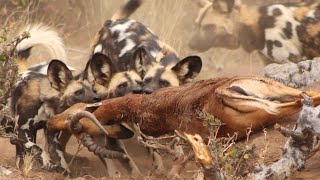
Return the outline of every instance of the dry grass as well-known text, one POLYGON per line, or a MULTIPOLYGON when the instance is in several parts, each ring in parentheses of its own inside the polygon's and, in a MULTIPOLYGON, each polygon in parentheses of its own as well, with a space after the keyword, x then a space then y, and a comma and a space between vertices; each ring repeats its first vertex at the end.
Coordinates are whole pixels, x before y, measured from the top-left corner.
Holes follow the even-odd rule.
POLYGON ((24 163, 22 169, 22 171, 23 177, 28 178, 30 174, 30 173, 33 168, 35 164, 35 154, 37 153, 30 152, 32 153, 27 153, 23 158, 24 163))

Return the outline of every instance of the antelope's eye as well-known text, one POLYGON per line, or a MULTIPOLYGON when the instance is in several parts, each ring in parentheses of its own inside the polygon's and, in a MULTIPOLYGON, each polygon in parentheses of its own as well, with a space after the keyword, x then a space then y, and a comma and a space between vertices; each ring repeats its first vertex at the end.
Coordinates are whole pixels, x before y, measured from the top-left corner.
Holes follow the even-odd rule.
POLYGON ((75 94, 77 96, 82 95, 84 93, 84 89, 82 89, 75 91, 74 95, 75 94))
POLYGON ((119 83, 118 88, 124 88, 128 86, 127 82, 125 82, 120 84, 119 83))
POLYGON ((170 83, 166 80, 160 79, 159 83, 161 87, 166 87, 170 86, 170 83))

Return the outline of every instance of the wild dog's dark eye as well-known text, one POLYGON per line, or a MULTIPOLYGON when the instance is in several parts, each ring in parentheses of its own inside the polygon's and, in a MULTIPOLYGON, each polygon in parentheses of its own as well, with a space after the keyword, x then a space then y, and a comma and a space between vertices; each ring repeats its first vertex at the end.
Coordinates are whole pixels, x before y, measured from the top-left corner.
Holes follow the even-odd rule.
POLYGON ((118 88, 124 88, 128 86, 127 82, 125 82, 119 85, 118 84, 118 88))
POLYGON ((74 94, 77 96, 82 95, 84 93, 84 89, 79 89, 81 90, 77 90, 74 94))
POLYGON ((92 88, 92 90, 94 93, 98 93, 97 92, 96 88, 92 88))
POLYGON ((144 85, 143 84, 143 82, 141 81, 136 81, 136 83, 140 86, 144 85))
POLYGON ((166 87, 170 86, 170 83, 166 80, 160 79, 159 83, 161 87, 166 87))
POLYGON ((152 79, 153 78, 146 78, 145 80, 144 78, 144 83, 150 83, 152 79))

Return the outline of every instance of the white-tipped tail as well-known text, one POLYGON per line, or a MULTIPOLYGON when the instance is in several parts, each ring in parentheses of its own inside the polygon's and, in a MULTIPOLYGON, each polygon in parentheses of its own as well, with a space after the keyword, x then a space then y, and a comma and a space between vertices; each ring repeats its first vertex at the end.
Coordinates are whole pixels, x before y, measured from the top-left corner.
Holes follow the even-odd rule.
POLYGON ((25 32, 26 31, 30 33, 30 38, 26 39, 25 39, 20 43, 18 45, 16 49, 18 53, 38 45, 44 47, 49 50, 47 51, 49 52, 52 59, 58 59, 63 61, 67 60, 67 57, 64 42, 63 44, 63 39, 59 36, 57 32, 50 27, 42 24, 37 24, 33 25, 28 25, 23 29, 21 33, 25 32))

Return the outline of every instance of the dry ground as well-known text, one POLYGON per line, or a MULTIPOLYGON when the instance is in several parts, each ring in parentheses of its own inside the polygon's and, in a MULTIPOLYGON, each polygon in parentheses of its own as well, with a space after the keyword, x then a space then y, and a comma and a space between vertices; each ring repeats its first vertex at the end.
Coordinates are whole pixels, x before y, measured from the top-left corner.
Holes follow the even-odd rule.
MULTIPOLYGON (((51 25, 56 28, 63 37, 67 47, 69 57, 67 63, 79 69, 83 68, 88 58, 88 54, 91 41, 94 35, 100 28, 106 19, 110 18, 111 16, 124 1, 114 0, 45 0, 31 1, 31 3, 24 5, 25 0, 0 0, 0 23, 1 25, 10 27, 12 35, 17 33, 18 29, 28 23, 35 23, 40 22, 51 25)), ((256 75, 263 67, 263 63, 257 54, 246 54, 242 49, 234 51, 222 49, 212 49, 204 53, 192 52, 187 46, 193 26, 193 21, 197 14, 197 8, 188 0, 147 0, 137 12, 131 17, 140 21, 149 27, 166 42, 176 49, 182 57, 193 54, 196 54, 202 57, 204 63, 203 70, 197 79, 206 79, 221 76, 248 75, 256 75)), ((0 165, 9 169, 14 172, 11 176, 6 176, 0 173, 0 179, 22 179, 26 178, 35 179, 63 179, 61 175, 38 170, 25 175, 14 168, 15 148, 10 144, 8 139, 0 138, 0 165)), ((255 144, 258 148, 258 150, 264 158, 259 160, 269 164, 277 160, 281 154, 281 149, 286 139, 278 132, 269 127, 266 136, 262 133, 257 133, 250 138, 250 143, 255 144), (267 151, 263 155, 263 150, 267 151)), ((100 160, 84 148, 70 166, 74 176, 80 179, 90 179, 101 178, 105 176, 105 171, 100 160)), ((159 177, 152 174, 150 170, 151 164, 151 160, 147 156, 147 151, 143 148, 132 141, 126 141, 128 150, 141 170, 144 174, 146 179, 157 179, 159 177)), ((294 173, 292 179, 319 179, 320 172, 319 153, 309 160, 306 167, 303 171, 294 173)), ((49 59, 41 48, 34 48, 32 58, 30 65, 44 60, 49 59)), ((187 168, 191 171, 185 171, 182 175, 188 179, 195 174, 195 163, 190 163, 187 168)), ((78 144, 74 138, 66 149, 69 154, 75 154, 78 144)), ((294 125, 294 118, 289 118, 281 122, 284 124, 294 125)), ((172 157, 165 155, 165 159, 166 167, 170 167, 172 157)), ((258 4, 267 2, 261 0, 248 0, 247 2, 251 4, 258 4)), ((268 2, 280 2, 268 0, 268 2)))

